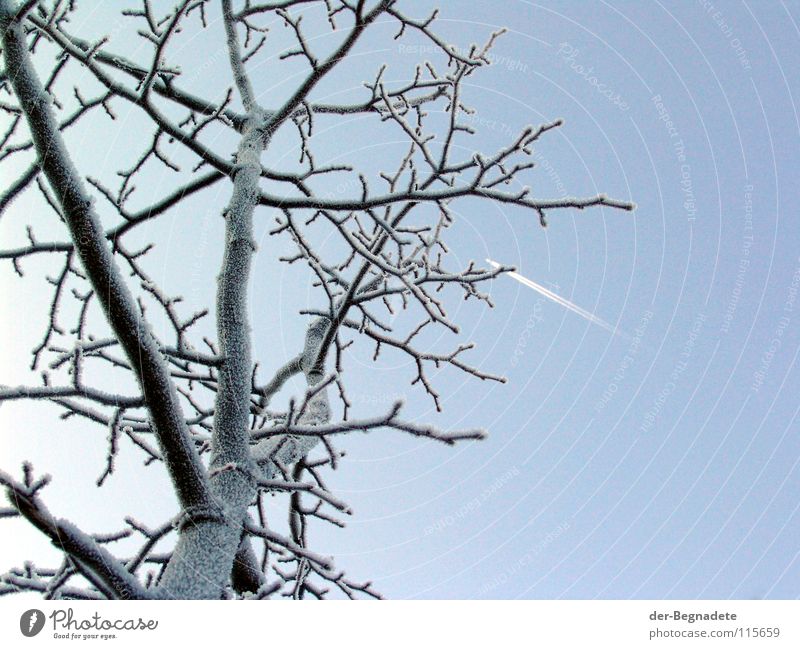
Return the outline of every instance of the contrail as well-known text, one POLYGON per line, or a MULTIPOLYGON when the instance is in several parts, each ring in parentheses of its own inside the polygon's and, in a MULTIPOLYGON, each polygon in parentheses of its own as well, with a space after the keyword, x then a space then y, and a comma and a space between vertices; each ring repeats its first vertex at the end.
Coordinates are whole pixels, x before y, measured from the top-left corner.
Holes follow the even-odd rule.
MULTIPOLYGON (((593 314, 572 303, 535 282, 515 272, 511 271, 505 274, 566 308, 576 314, 616 335, 626 336, 626 335, 605 321, 593 314)), ((486 259, 487 263, 496 268, 501 268, 500 264, 490 259, 486 259)))

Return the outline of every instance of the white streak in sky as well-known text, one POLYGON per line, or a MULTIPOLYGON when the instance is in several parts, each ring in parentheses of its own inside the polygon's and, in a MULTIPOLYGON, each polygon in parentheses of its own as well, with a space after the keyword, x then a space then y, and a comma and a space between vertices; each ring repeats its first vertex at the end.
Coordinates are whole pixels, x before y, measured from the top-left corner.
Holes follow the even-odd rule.
MULTIPOLYGON (((553 301, 593 323, 605 329, 615 335, 625 335, 610 324, 595 315, 576 305, 537 283, 513 271, 505 272, 505 274, 526 286, 538 292, 553 301)), ((501 264, 486 258, 487 263, 496 268, 500 268, 501 264)))

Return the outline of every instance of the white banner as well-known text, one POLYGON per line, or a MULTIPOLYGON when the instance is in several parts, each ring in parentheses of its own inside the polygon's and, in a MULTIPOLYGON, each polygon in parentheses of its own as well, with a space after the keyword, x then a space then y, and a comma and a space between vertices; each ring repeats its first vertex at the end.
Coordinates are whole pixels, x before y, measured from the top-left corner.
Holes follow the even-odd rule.
POLYGON ((0 634, 6 647, 43 646, 86 646, 98 643, 115 647, 179 646, 183 643, 197 641, 204 647, 264 646, 323 647, 414 647, 467 647, 605 647, 624 648, 692 646, 796 648, 800 645, 798 626, 800 606, 796 601, 409 601, 378 602, 193 602, 179 601, 125 602, 55 602, 13 597, 0 602, 0 634))

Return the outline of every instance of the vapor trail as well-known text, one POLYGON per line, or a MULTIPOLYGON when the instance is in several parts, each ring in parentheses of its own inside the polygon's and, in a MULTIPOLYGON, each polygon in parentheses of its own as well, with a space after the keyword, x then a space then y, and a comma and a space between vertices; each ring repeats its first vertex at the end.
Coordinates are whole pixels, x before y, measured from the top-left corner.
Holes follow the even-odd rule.
MULTIPOLYGON (((595 315, 576 305, 537 283, 515 272, 511 271, 505 274, 548 298, 589 321, 605 329, 615 335, 620 335, 625 336, 625 334, 595 315)), ((486 258, 487 263, 496 268, 500 268, 501 264, 486 258)))

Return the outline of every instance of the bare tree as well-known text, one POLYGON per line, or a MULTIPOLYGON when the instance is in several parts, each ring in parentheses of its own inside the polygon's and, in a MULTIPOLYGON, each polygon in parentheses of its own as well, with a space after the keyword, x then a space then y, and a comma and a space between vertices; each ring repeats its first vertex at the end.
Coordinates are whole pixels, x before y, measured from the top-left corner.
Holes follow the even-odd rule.
POLYGON ((63 563, 50 569, 28 563, 0 577, 0 592, 38 591, 48 598, 215 598, 322 597, 333 588, 348 596, 379 596, 369 583, 356 583, 308 546, 306 529, 313 518, 335 524, 349 508, 325 487, 324 473, 341 458, 332 439, 349 432, 384 428, 449 444, 483 437, 482 430, 446 431, 405 418, 401 402, 367 419, 350 418, 345 367, 350 344, 374 344, 374 357, 389 349, 408 356, 417 370, 411 381, 441 407, 430 369, 446 365, 484 381, 505 380, 469 363, 467 343, 442 351, 429 349, 422 332, 442 328, 458 333, 445 308, 447 300, 461 297, 492 303, 483 286, 511 267, 486 268, 474 263, 455 269, 446 240, 455 201, 468 198, 507 204, 532 213, 543 226, 549 212, 603 205, 630 211, 633 205, 601 196, 552 200, 536 197, 520 181, 532 167, 532 146, 561 121, 526 128, 494 151, 463 154, 473 133, 464 80, 487 67, 498 33, 489 34, 485 44, 458 49, 435 31, 436 14, 413 18, 393 0, 220 0, 182 0, 167 11, 150 0, 121 11, 121 20, 152 52, 144 61, 130 60, 107 40, 72 31, 76 0, 0 0, 3 69, 0 81, 7 124, 0 141, 0 162, 33 159, 0 194, 0 213, 10 211, 23 193, 38 193, 54 217, 43 241, 28 223, 26 245, 0 251, 9 268, 22 278, 27 259, 49 255, 58 269, 47 281, 52 295, 41 341, 32 352, 32 368, 40 371, 41 385, 0 387, 0 400, 49 401, 71 417, 108 431, 108 459, 96 483, 100 488, 112 473, 123 441, 168 472, 180 510, 173 519, 150 526, 119 513, 123 528, 92 535, 46 509, 42 494, 48 482, 26 463, 19 478, 0 472, 11 506, 0 511, 0 517, 24 517, 63 551, 63 563), (157 242, 135 250, 125 241, 139 227, 183 207, 189 198, 221 182, 230 186, 215 305, 187 314, 180 300, 148 275, 146 256, 157 242), (307 330, 304 346, 269 378, 261 378, 258 364, 278 366, 277 359, 253 359, 247 293, 255 246, 253 219, 275 219, 271 235, 288 237, 294 250, 281 261, 310 268, 320 305, 294 316, 307 330), (432 56, 401 82, 392 81, 382 65, 364 83, 361 99, 340 105, 317 102, 314 91, 321 81, 346 71, 359 40, 370 29, 392 30, 395 39, 424 39, 432 56), (115 189, 98 177, 99 170, 79 169, 63 135, 80 120, 107 120, 112 129, 117 109, 125 105, 148 118, 153 129, 115 189), (376 127, 393 130, 406 141, 404 153, 380 174, 322 161, 312 138, 319 127, 360 114, 373 117, 376 127), (167 62, 171 52, 201 30, 223 34, 231 82, 223 96, 207 97, 181 83, 187 72, 167 62), (158 168, 173 179, 171 191, 150 204, 129 208, 138 178, 158 168), (278 75, 283 61, 306 69, 286 96, 257 89, 266 60, 278 75), (286 493, 290 533, 280 534, 265 520, 263 498, 274 492, 286 493), (264 162, 274 141, 295 138, 300 161, 278 165, 264 162), (100 387, 104 368, 132 376, 130 393, 111 393, 100 387), (293 375, 303 376, 306 388, 278 411, 269 406, 293 375), (65 92, 66 70, 77 67, 91 80, 92 96, 80 86, 65 92), (314 227, 336 234, 340 247, 324 254, 311 233, 314 227), (398 307, 415 316, 414 324, 401 332, 390 319, 398 307), (215 320, 216 340, 196 335, 197 323, 207 315, 215 320), (141 538, 135 554, 112 553, 115 542, 141 538), (153 319, 169 322, 170 339, 154 335, 153 319), (328 191, 341 178, 352 179, 344 196, 328 191), (225 147, 233 135, 238 143, 234 156, 225 147))

